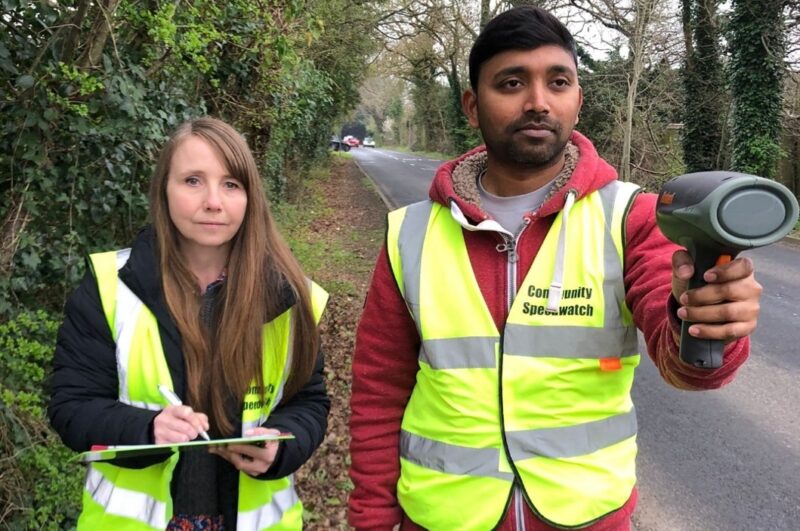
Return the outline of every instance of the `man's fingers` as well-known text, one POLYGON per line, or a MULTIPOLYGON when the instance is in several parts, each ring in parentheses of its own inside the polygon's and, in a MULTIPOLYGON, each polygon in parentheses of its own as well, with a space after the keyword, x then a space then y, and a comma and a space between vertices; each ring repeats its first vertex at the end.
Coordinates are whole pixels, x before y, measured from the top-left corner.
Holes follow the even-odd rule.
POLYGON ((703 306, 683 307, 678 310, 678 317, 693 323, 720 324, 725 323, 755 321, 759 314, 759 303, 747 301, 745 302, 733 302, 729 303, 703 306))
POLYGON ((681 280, 689 280, 694 272, 694 266, 692 258, 686 250, 679 250, 674 252, 672 256, 673 276, 681 280))
POLYGON ((717 325, 693 323, 689 328, 690 335, 699 339, 721 340, 727 342, 750 335, 756 329, 756 320, 751 321, 743 321, 731 322, 717 325))
POLYGON ((753 262, 747 257, 739 257, 729 263, 713 267, 704 273, 704 279, 707 282, 729 282, 734 281, 748 277, 753 274, 754 270, 753 262))
POLYGON ((683 250, 678 250, 673 253, 672 258, 672 290, 673 296, 676 300, 680 300, 681 295, 688 289, 688 283, 694 272, 694 267, 691 257, 687 251, 683 250))
POLYGON ((696 289, 690 290, 683 294, 680 299, 681 304, 685 306, 695 307, 711 305, 716 305, 727 302, 749 301, 757 307, 763 288, 755 279, 752 275, 743 278, 731 281, 716 283, 711 283, 696 289))

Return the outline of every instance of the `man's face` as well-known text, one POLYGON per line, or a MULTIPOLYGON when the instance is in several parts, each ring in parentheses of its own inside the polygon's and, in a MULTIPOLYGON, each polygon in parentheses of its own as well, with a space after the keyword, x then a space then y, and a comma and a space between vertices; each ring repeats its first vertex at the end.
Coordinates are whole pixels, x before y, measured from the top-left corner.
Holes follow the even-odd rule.
POLYGON ((496 55, 482 64, 476 93, 470 90, 464 93, 463 106, 471 126, 480 128, 489 154, 501 163, 536 168, 548 167, 559 161, 577 120, 582 103, 582 91, 578 83, 576 66, 572 54, 557 45, 545 45, 532 50, 509 50, 496 55))

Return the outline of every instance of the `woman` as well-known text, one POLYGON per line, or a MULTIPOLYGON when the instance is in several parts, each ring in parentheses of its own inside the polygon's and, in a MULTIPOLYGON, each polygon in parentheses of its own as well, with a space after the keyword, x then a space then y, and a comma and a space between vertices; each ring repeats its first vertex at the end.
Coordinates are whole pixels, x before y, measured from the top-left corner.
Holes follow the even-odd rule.
POLYGON ((296 438, 260 446, 242 445, 93 464, 88 471, 78 529, 218 529, 246 531, 268 528, 295 529, 302 528, 302 507, 294 491, 291 474, 309 458, 324 436, 330 403, 325 390, 316 324, 328 296, 317 286, 309 284, 273 222, 253 156, 243 138, 232 127, 214 118, 202 118, 182 124, 162 149, 150 187, 151 226, 140 232, 130 249, 90 256, 91 270, 68 301, 55 352, 49 418, 66 445, 79 452, 95 444, 148 444, 190 441, 207 431, 211 438, 289 432, 296 438), (185 405, 169 405, 158 389, 159 384, 175 391, 185 405))

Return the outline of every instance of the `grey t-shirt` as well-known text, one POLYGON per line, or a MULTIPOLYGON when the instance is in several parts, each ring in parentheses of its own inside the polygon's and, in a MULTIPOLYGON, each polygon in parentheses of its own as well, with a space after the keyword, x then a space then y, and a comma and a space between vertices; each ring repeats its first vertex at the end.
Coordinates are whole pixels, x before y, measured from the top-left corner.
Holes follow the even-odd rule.
POLYGON ((503 197, 494 195, 486 191, 482 183, 483 173, 478 178, 478 187, 482 208, 505 229, 516 236, 522 228, 524 215, 539 208, 555 182, 555 179, 538 189, 522 195, 503 197))

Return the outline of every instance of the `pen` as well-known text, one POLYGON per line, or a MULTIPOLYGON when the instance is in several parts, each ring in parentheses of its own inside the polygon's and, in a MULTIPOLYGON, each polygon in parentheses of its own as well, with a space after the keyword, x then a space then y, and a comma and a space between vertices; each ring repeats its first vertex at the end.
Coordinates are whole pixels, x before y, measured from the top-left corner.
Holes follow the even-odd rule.
MULTIPOLYGON (((179 397, 170 389, 163 384, 159 384, 158 389, 160 393, 167 401, 171 405, 179 406, 177 405, 183 405, 183 404, 179 397)), ((206 431, 200 431, 199 434, 201 437, 207 441, 210 441, 210 438, 206 431)))

